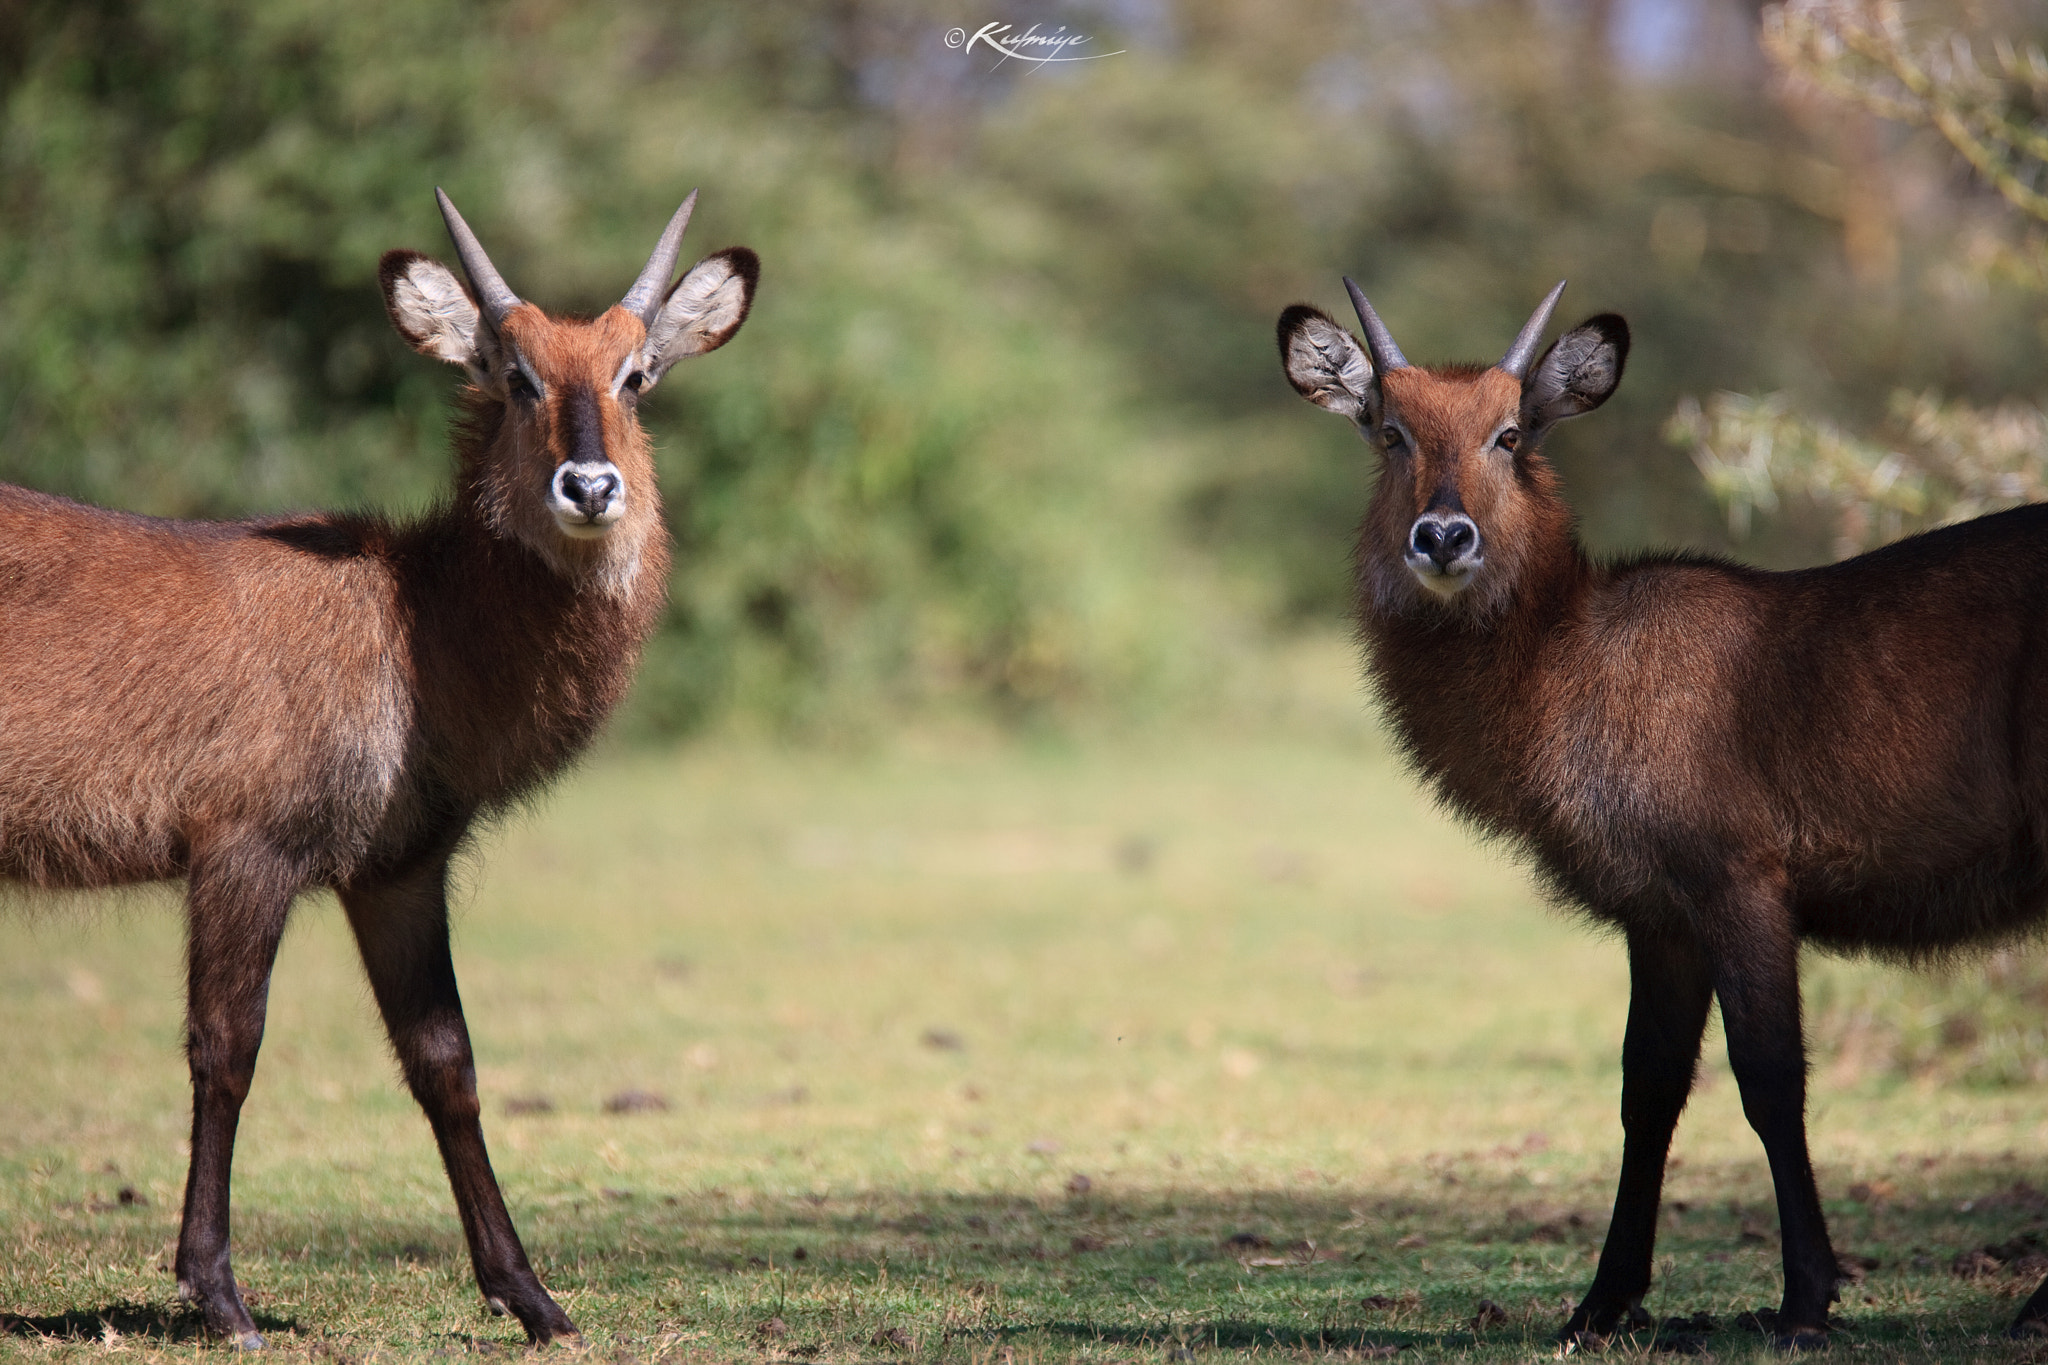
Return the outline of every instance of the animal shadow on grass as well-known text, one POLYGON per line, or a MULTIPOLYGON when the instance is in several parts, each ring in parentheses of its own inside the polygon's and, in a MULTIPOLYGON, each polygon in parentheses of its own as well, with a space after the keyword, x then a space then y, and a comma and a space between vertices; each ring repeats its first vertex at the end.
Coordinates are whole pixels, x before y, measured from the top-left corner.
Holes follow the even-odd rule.
MULTIPOLYGON (((728 1344, 753 1341, 765 1322, 785 1319, 798 1344, 857 1355, 879 1330, 1052 1352, 1097 1341, 1124 1351, 1260 1350, 1410 1358, 1550 1343, 1587 1281, 1606 1226, 1605 1171, 1531 1183, 1528 1145, 1435 1156, 1417 1168, 1431 1177, 1396 1193, 1334 1183, 1222 1190, 1161 1184, 1120 1191, 1114 1178, 1002 1193, 874 1189, 738 1199, 718 1189, 624 1188, 550 1207, 533 1219, 543 1274, 567 1290, 617 1294, 673 1276, 729 1304, 709 1324, 728 1344), (879 1264, 914 1300, 837 1329, 846 1285, 872 1284, 879 1264)), ((2048 1185, 2038 1164, 2014 1159, 1910 1158, 1889 1163, 1887 1175, 1821 1170, 1836 1246, 1853 1275, 1833 1313, 1840 1342, 1906 1352, 2001 1331, 2041 1276, 2048 1245, 2048 1185)), ((1781 1290, 1769 1174, 1760 1160, 1686 1167, 1660 1221, 1659 1256, 1669 1261, 1639 1323, 1611 1343, 1622 1354, 1750 1350, 1781 1290)), ((460 1266, 461 1246, 445 1223, 411 1218, 346 1226, 303 1208, 252 1220, 244 1244, 253 1254, 312 1246, 339 1285, 397 1259, 460 1266)), ((0 1313, 0 1338, 94 1341, 112 1332, 152 1343, 196 1342, 206 1335, 196 1309, 141 1300, 38 1317, 0 1313)), ((258 1315, 265 1335, 303 1330, 295 1322, 258 1315)))
MULTIPOLYGON (((690 1226, 694 1234, 674 1263, 702 1274, 765 1272, 803 1245, 802 1277, 830 1277, 884 1258, 902 1278, 921 1272, 987 1282, 1003 1291, 1002 1308, 958 1335, 1021 1343, 1035 1336, 1132 1348, 1349 1352, 1362 1357, 1465 1350, 1526 1337, 1547 1347, 1589 1279, 1606 1227, 1606 1172, 1535 1186, 1520 1171, 1528 1150, 1448 1153, 1425 1165, 1443 1184, 1391 1196, 1349 1189, 1254 1188, 1231 1191, 1155 1188, 1120 1198, 1099 1180, 1072 1197, 931 1195, 908 1191, 754 1202, 745 1209, 698 1197, 677 1208, 650 1200, 627 1217, 648 1221, 636 1244, 658 1243, 662 1224, 690 1226), (1294 1286, 1265 1312, 1230 1311, 1217 1297, 1235 1281, 1294 1286), (1105 1310, 1075 1312, 1068 1275, 1105 1310), (1507 1316, 1487 1319, 1485 1294, 1508 1304, 1507 1316), (1325 1321, 1302 1321, 1300 1300, 1314 1301, 1325 1321), (1129 1287, 1140 1287, 1152 1306, 1133 1310, 1129 1287)), ((1839 1341, 1882 1350, 2001 1331, 2048 1266, 2048 1193, 2038 1163, 2009 1158, 1898 1158, 1884 1174, 1820 1172, 1845 1281, 1832 1315, 1839 1341)), ((1762 1159, 1690 1167, 1660 1217, 1659 1257, 1670 1258, 1642 1319, 1612 1341, 1613 1348, 1675 1355, 1751 1347, 1768 1335, 1781 1286, 1772 1188, 1762 1159)))
POLYGON ((1469 1348, 1476 1343, 1473 1333, 1440 1333, 1361 1329, 1306 1329, 1242 1320, 1216 1318, 1179 1332, 1162 1329, 1118 1329, 1090 1323, 1063 1321, 1018 1325, 990 1334, 1002 1338, 1019 1338, 1041 1334, 1074 1340, 1152 1349, 1273 1350, 1326 1353, 1347 1352, 1366 1357, 1391 1356, 1410 1349, 1437 1350, 1469 1348))
MULTIPOLYGON (((162 1343, 202 1342, 210 1339, 201 1312, 196 1305, 128 1302, 114 1303, 98 1309, 43 1316, 26 1316, 0 1312, 0 1337, 39 1338, 67 1341, 112 1340, 110 1333, 162 1343)), ((252 1315, 259 1330, 266 1335, 299 1331, 297 1322, 256 1311, 252 1315)))

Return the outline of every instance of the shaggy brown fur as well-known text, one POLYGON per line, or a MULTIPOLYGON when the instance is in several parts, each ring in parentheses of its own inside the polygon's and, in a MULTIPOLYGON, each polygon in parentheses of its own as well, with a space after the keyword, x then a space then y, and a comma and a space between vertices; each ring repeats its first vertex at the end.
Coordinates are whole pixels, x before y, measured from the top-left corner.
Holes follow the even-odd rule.
MULTIPOLYGON (((1787 1344, 1822 1338, 1838 1275, 1807 1154, 1797 963, 1800 940, 1903 959, 1938 954, 2038 927, 2048 902, 2048 507, 2028 507, 1927 534, 1828 568, 1776 574, 1706 558, 1660 555, 1598 565, 1583 553, 1538 440, 1552 420, 1599 405, 1619 382, 1628 334, 1618 318, 1597 318, 1564 338, 1521 379, 1498 368, 1372 369, 1359 342, 1314 309, 1291 308, 1281 321, 1282 362, 1305 397, 1352 417, 1384 458, 1358 546, 1359 616, 1369 674, 1406 755, 1449 807, 1524 852, 1556 897, 1625 933, 1634 983, 1624 1051, 1624 1162, 1612 1223, 1596 1276, 1565 1336, 1603 1336, 1635 1319, 1648 1284, 1668 1141, 1690 1090, 1709 1005, 1718 998, 1746 1113, 1769 1155, 1782 1221, 1785 1291, 1778 1332, 1787 1344), (1465 586, 1447 596, 1410 541, 1425 515, 1448 516, 1468 514, 1483 551, 1465 586)), ((2048 1320, 2047 1286, 2021 1309, 2015 1332, 2048 1320)))
MULTIPOLYGON (((0 692, 0 877, 41 887, 82 888, 188 878, 188 1049, 194 1086, 193 1151, 175 1273, 214 1330, 260 1345, 228 1262, 228 1189, 234 1133, 260 1045, 270 969, 294 897, 314 887, 338 890, 407 1080, 427 1113, 451 1178, 481 1289, 494 1309, 513 1312, 537 1341, 576 1331, 534 1276, 498 1192, 481 1135, 470 1047, 449 957, 445 892, 448 864, 478 817, 502 809, 562 770, 619 701, 663 605, 670 560, 648 440, 616 378, 647 337, 641 319, 616 307, 591 323, 556 321, 523 304, 487 340, 457 440, 454 493, 446 506, 411 524, 337 513, 211 524, 145 519, 0 485, 0 613, 7 623, 0 692), (561 530, 544 500, 558 467, 578 451, 617 469, 627 508, 602 536, 576 538, 561 530), (501 361, 521 356, 547 392, 528 398, 503 390, 501 361)), ((443 268, 408 252, 386 258, 386 289, 409 271, 444 288, 444 302, 481 328, 468 297, 443 268)), ((753 257, 741 248, 703 264, 752 285, 753 257)))

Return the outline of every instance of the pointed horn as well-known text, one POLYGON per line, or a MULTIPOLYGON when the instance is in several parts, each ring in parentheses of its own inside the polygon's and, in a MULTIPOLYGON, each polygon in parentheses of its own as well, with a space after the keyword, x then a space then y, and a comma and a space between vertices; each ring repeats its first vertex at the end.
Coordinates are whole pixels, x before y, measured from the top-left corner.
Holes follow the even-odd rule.
POLYGON ((682 239, 693 212, 699 191, 693 189, 673 216, 648 261, 634 284, 618 305, 637 316, 650 328, 667 295, 680 253, 682 239))
POLYGON ((436 187, 436 198, 463 267, 481 308, 492 327, 496 329, 506 314, 522 302, 509 288, 495 269, 477 239, 444 191, 436 187))
POLYGON ((1524 379, 1529 365, 1535 358, 1552 313, 1568 282, 1561 280, 1536 309, 1498 365, 1500 369, 1516 379, 1524 379))
POLYGON ((1392 338, 1390 333, 1357 284, 1349 277, 1344 277, 1344 282, 1365 333, 1370 358, 1376 372, 1383 373, 1389 370, 1409 367, 1409 363, 1392 338))

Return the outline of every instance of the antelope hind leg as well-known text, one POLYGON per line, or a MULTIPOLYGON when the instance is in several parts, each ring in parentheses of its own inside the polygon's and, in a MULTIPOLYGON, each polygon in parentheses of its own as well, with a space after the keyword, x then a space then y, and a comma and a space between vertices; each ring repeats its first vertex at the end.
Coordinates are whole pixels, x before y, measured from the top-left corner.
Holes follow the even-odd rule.
POLYGON ((198 1305, 208 1328, 247 1349, 265 1345, 239 1292, 230 1261, 230 1197, 232 1157, 240 1110, 249 1091, 265 1026, 268 987, 277 949, 298 882, 287 862, 252 843, 195 851, 188 889, 188 1000, 187 1049, 194 1096, 190 1159, 175 1267, 180 1296, 198 1305))

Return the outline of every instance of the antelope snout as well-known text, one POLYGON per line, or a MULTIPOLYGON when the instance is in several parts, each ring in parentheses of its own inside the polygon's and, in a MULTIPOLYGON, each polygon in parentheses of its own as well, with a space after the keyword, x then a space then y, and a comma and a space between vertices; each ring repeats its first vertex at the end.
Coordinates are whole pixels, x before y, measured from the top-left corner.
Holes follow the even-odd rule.
POLYGON ((591 538, 601 536, 623 515, 625 508, 625 485, 616 467, 608 462, 571 461, 561 464, 555 472, 550 489, 550 508, 560 529, 570 537, 591 538))
POLYGON ((1423 586, 1436 594, 1448 598, 1464 588, 1482 562, 1482 541, 1476 524, 1462 512, 1434 510, 1419 516, 1411 526, 1406 562, 1423 586))

